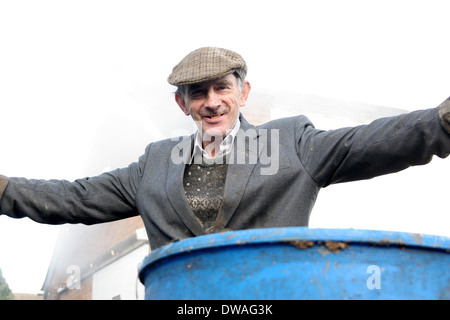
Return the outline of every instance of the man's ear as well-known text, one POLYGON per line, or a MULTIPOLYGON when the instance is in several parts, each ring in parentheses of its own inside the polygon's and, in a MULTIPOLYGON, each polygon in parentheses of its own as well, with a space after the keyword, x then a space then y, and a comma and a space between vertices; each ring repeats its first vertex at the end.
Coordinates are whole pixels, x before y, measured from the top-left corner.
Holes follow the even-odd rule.
POLYGON ((181 95, 177 94, 175 94, 175 99, 177 103, 185 115, 188 116, 190 115, 190 113, 188 109, 187 104, 185 100, 181 95))
POLYGON ((242 107, 246 105, 246 102, 248 98, 249 94, 251 90, 251 86, 249 82, 248 81, 244 81, 244 84, 241 93, 241 97, 240 106, 242 107))

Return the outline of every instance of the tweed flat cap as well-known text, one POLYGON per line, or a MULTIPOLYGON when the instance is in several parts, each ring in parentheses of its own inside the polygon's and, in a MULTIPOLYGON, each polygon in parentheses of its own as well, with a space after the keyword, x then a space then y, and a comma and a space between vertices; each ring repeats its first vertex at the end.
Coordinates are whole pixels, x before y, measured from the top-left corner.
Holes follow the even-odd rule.
POLYGON ((213 47, 205 47, 196 50, 190 53, 174 67, 171 74, 168 78, 169 83, 176 86, 192 84, 217 79, 232 73, 235 72, 244 80, 247 72, 247 67, 243 58, 238 54, 232 51, 225 49, 213 47))

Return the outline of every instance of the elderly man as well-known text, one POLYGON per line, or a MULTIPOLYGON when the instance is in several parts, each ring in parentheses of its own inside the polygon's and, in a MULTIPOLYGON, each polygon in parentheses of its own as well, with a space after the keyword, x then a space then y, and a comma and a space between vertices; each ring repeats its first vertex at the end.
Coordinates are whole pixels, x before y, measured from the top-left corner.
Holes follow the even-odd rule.
POLYGON ((219 48, 202 48, 189 53, 173 70, 167 81, 178 87, 174 98, 182 111, 196 122, 199 131, 191 136, 150 143, 139 160, 125 168, 72 182, 57 180, 47 181, 0 177, 0 213, 16 218, 27 217, 39 222, 54 224, 65 223, 78 223, 93 224, 140 215, 143 219, 151 245, 153 249, 177 240, 223 230, 291 226, 307 226, 310 214, 320 189, 331 184, 369 178, 398 171, 411 166, 429 163, 433 155, 445 158, 450 152, 450 99, 436 108, 377 120, 368 125, 329 131, 317 130, 304 115, 277 120, 255 127, 247 122, 238 111, 245 104, 251 88, 246 78, 247 66, 238 53, 219 48))

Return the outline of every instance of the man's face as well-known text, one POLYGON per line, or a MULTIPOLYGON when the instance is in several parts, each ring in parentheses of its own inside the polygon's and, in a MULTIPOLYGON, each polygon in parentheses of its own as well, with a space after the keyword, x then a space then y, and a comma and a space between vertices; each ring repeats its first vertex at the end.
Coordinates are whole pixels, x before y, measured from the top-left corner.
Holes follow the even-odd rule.
POLYGON ((239 108, 245 105, 250 89, 250 84, 245 80, 242 90, 239 86, 238 80, 232 73, 219 79, 190 85, 187 91, 185 99, 179 95, 176 95, 176 100, 183 112, 187 115, 191 115, 199 128, 204 133, 211 135, 221 135, 225 137, 233 127, 239 114, 239 108))

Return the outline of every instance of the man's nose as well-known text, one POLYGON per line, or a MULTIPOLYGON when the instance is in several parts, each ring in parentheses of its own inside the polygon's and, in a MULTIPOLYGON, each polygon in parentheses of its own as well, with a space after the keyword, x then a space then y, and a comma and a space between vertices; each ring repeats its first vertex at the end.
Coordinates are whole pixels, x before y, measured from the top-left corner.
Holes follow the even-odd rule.
POLYGON ((221 104, 221 100, 218 94, 212 89, 210 89, 207 94, 207 98, 205 104, 206 107, 214 109, 218 108, 221 104))

